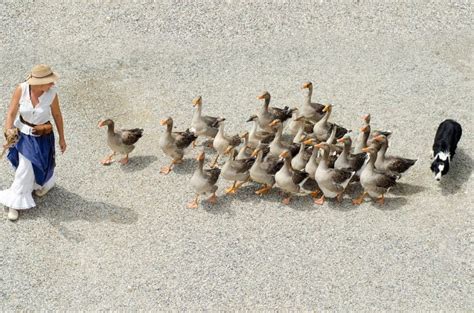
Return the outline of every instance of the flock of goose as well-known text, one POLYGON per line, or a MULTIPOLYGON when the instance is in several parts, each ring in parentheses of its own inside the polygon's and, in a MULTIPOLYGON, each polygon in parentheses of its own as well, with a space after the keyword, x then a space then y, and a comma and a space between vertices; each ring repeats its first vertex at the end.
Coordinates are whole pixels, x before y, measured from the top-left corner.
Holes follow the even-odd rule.
MULTIPOLYGON (((335 198, 338 202, 342 201, 344 192, 350 183, 360 183, 364 192, 354 200, 352 204, 361 204, 367 194, 383 205, 385 193, 394 186, 403 173, 415 164, 416 160, 395 156, 387 156, 388 138, 391 133, 387 131, 371 131, 369 114, 363 116, 363 124, 353 146, 350 132, 345 128, 330 121, 332 105, 315 103, 311 101, 313 86, 312 82, 305 82, 302 87, 305 91, 305 100, 300 108, 279 108, 270 106, 271 94, 265 91, 257 98, 263 101, 263 106, 257 114, 249 117, 247 121, 253 123, 251 130, 240 134, 230 135, 225 132, 225 118, 202 115, 202 99, 200 95, 191 101, 195 109, 190 128, 185 131, 173 131, 173 119, 169 117, 160 121, 161 125, 166 126, 166 132, 160 139, 160 147, 166 155, 171 158, 171 163, 160 170, 162 174, 169 174, 175 165, 182 163, 186 147, 196 147, 198 138, 203 137, 209 140, 203 143, 214 149, 216 153, 208 168, 204 168, 205 158, 204 150, 199 151, 197 157, 198 163, 190 182, 196 193, 194 200, 188 204, 188 208, 197 208, 199 197, 206 194, 210 194, 208 201, 214 204, 217 200, 216 192, 218 188, 216 184, 219 178, 231 181, 232 185, 225 190, 225 194, 233 194, 246 182, 253 181, 262 185, 255 193, 261 196, 277 186, 284 194, 283 203, 288 204, 293 195, 309 195, 314 198, 314 204, 323 204, 326 198, 335 198), (223 165, 219 167, 219 157, 228 157, 223 165), (292 136, 292 140, 285 140, 283 135, 284 131, 292 136)), ((109 165, 115 152, 127 155, 120 161, 125 164, 134 145, 142 135, 142 129, 114 131, 112 120, 100 121, 99 126, 108 126, 108 141, 113 153, 101 162, 109 165)))

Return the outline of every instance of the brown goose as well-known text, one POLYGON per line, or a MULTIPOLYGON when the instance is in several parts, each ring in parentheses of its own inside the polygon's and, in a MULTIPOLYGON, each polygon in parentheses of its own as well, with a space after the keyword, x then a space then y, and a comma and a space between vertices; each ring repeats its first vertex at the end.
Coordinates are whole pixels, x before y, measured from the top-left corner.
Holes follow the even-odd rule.
POLYGON ((323 112, 325 112, 324 116, 315 124, 313 130, 313 134, 318 141, 323 142, 327 140, 330 136, 333 128, 336 127, 336 139, 340 138, 348 132, 348 130, 338 125, 333 123, 329 123, 328 120, 331 114, 332 110, 332 104, 328 104, 324 107, 323 112))
POLYGON ((252 152, 251 148, 249 144, 249 133, 247 130, 240 135, 241 140, 242 138, 243 140, 243 142, 236 157, 237 161, 239 159, 244 159, 249 158, 252 152))
POLYGON ((300 146, 299 144, 293 144, 295 143, 290 144, 282 141, 283 123, 279 120, 277 119, 268 124, 272 127, 277 127, 277 131, 273 140, 269 145, 270 149, 270 154, 271 154, 276 157, 280 157, 279 156, 282 152, 287 150, 289 151, 291 156, 293 156, 297 154, 299 150, 300 146))
POLYGON ((203 170, 205 157, 205 153, 203 151, 198 154, 197 158, 198 162, 198 165, 190 181, 191 186, 195 189, 196 195, 193 201, 188 204, 188 208, 198 208, 198 200, 200 195, 207 194, 211 193, 212 194, 208 201, 213 204, 217 202, 216 192, 219 187, 215 185, 218 179, 221 171, 219 168, 207 169, 203 170))
POLYGON ((368 141, 371 129, 370 128, 370 123, 369 125, 365 125, 359 129, 359 133, 356 140, 354 147, 354 152, 355 154, 362 153, 362 149, 368 146, 368 141))
POLYGON ((111 119, 108 119, 99 121, 98 127, 108 126, 107 135, 107 142, 113 153, 109 155, 104 159, 100 162, 104 165, 110 165, 113 161, 113 156, 117 153, 125 155, 125 157, 119 161, 122 164, 127 164, 129 160, 128 155, 134 150, 135 146, 134 144, 142 137, 143 133, 143 129, 138 128, 130 129, 122 129, 115 132, 114 123, 111 119))
POLYGON ((261 110, 257 113, 259 126, 266 131, 272 132, 273 130, 271 126, 269 125, 273 120, 278 119, 283 122, 290 118, 293 110, 286 106, 283 109, 275 107, 269 107, 271 96, 268 91, 264 91, 264 92, 256 98, 261 99, 259 100, 264 100, 264 104, 261 110))
POLYGON ((386 136, 382 135, 378 135, 372 140, 379 143, 380 143, 380 149, 377 154, 377 157, 375 163, 375 167, 380 170, 385 171, 389 171, 400 174, 403 173, 416 163, 417 160, 394 156, 386 156, 386 152, 388 148, 388 140, 386 136))
POLYGON ((334 165, 334 169, 343 169, 358 172, 364 164, 366 157, 366 153, 363 152, 358 154, 353 154, 349 151, 351 151, 351 147, 352 141, 350 136, 347 134, 341 138, 336 141, 339 143, 343 143, 343 149, 341 153, 338 157, 334 165))
POLYGON ((325 198, 334 198, 336 197, 339 202, 342 201, 342 197, 345 190, 355 172, 351 171, 330 168, 328 165, 329 153, 330 148, 329 144, 325 143, 320 143, 314 146, 324 151, 320 162, 315 173, 315 179, 317 182, 319 187, 324 194, 318 199, 314 201, 315 204, 322 205, 324 202, 325 198))
POLYGON ((243 184, 249 180, 250 176, 249 171, 251 167, 255 160, 253 157, 245 159, 235 160, 236 154, 233 146, 229 146, 224 153, 230 155, 222 167, 221 175, 225 180, 233 181, 233 185, 225 190, 226 193, 234 194, 243 184))
MULTIPOLYGON (((218 132, 218 122, 217 124, 218 119, 217 117, 205 116, 202 115, 202 97, 198 96, 192 100, 193 105, 196 109, 193 114, 190 130, 198 136, 202 136, 207 137, 213 139, 218 132)), ((195 146, 195 141, 192 145, 195 146)))
POLYGON ((275 135, 273 128, 271 132, 266 131, 262 130, 258 130, 259 120, 257 115, 253 115, 246 121, 249 122, 253 122, 252 128, 251 129, 249 133, 249 139, 248 137, 249 145, 252 149, 255 149, 259 144, 260 143, 269 143, 274 139, 275 135))
POLYGON ((276 185, 286 193, 287 193, 287 197, 284 198, 282 202, 285 204, 289 204, 292 194, 297 194, 303 191, 300 186, 308 176, 307 172, 295 170, 291 166, 291 156, 287 149, 281 153, 279 157, 284 159, 284 164, 280 170, 275 174, 275 179, 276 185))
POLYGON ((312 133, 314 125, 314 122, 311 121, 307 119, 302 115, 300 114, 298 109, 294 108, 296 109, 293 109, 292 116, 287 125, 286 130, 289 134, 294 136, 298 133, 312 133))
POLYGON ((258 183, 263 184, 263 187, 256 191, 256 194, 261 195, 268 193, 271 189, 275 183, 275 174, 280 170, 284 163, 278 158, 274 157, 270 155, 265 156, 265 146, 259 145, 253 152, 251 156, 256 157, 255 161, 249 171, 250 177, 252 180, 258 183))
POLYGON ((378 203, 383 204, 384 202, 384 195, 391 187, 395 185, 397 180, 398 176, 393 174, 375 169, 375 164, 377 156, 377 149, 373 146, 369 147, 363 148, 363 151, 368 153, 369 159, 367 164, 362 171, 360 175, 360 182, 364 190, 362 194, 357 198, 352 201, 354 205, 358 205, 362 203, 364 198, 367 194, 371 197, 376 198, 378 203))
POLYGON ((317 122, 323 117, 324 113, 323 108, 324 110, 324 105, 319 103, 315 103, 311 102, 311 100, 313 89, 313 84, 310 82, 306 82, 305 84, 304 82, 302 89, 307 89, 307 91, 305 95, 305 100, 300 110, 301 111, 301 115, 303 116, 308 120, 315 122, 317 122))
POLYGON ((226 135, 224 131, 224 124, 225 118, 217 118, 216 122, 219 128, 217 133, 213 141, 213 147, 217 152, 216 156, 211 164, 211 168, 217 165, 218 159, 227 149, 230 145, 231 146, 235 147, 241 144, 241 137, 237 134, 230 136, 226 135))
POLYGON ((169 117, 160 121, 160 124, 167 127, 165 134, 160 138, 159 145, 164 153, 172 158, 172 161, 170 165, 161 168, 160 173, 167 175, 171 171, 175 164, 181 163, 184 156, 184 149, 188 147, 197 137, 188 129, 183 132, 173 132, 173 119, 169 117))

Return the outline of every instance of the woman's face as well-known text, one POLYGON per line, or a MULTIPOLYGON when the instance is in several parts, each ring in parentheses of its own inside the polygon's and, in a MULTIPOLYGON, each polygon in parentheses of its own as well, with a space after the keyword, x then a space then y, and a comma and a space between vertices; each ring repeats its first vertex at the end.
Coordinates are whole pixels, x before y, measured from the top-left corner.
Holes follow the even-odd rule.
POLYGON ((35 88, 37 90, 45 92, 49 90, 50 88, 54 86, 54 82, 51 82, 51 83, 39 85, 36 85, 35 88))

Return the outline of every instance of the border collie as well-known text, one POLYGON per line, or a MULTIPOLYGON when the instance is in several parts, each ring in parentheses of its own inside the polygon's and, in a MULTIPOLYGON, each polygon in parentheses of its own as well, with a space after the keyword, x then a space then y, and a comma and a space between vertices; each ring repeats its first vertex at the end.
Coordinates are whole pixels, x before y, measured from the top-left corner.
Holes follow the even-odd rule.
POLYGON ((440 124, 438 128, 435 136, 434 143, 432 149, 432 157, 434 157, 431 166, 431 170, 435 175, 435 179, 439 182, 441 180, 441 176, 447 174, 449 170, 451 160, 454 156, 457 145, 460 139, 462 134, 462 130, 461 125, 457 122, 453 120, 447 119, 440 124))

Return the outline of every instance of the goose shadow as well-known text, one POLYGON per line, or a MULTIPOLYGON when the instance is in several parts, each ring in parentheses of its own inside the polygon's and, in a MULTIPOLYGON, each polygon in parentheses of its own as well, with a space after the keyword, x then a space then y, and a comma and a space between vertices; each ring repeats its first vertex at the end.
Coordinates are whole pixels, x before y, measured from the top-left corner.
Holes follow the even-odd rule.
POLYGON ((450 169, 448 174, 444 175, 439 183, 443 196, 452 195, 457 193, 462 190, 463 185, 470 179, 472 172, 473 165, 471 156, 462 149, 458 149, 450 165, 450 169))
POLYGON ((184 175, 192 173, 195 169, 197 165, 197 161, 193 158, 185 158, 182 163, 178 164, 175 165, 171 173, 169 174, 174 173, 180 175, 184 175))
POLYGON ((39 218, 46 218, 54 228, 67 239, 76 242, 84 241, 84 237, 80 234, 69 230, 63 223, 80 220, 87 221, 91 223, 109 222, 129 225, 138 222, 138 215, 132 209, 111 204, 100 201, 90 201, 75 193, 69 191, 59 186, 55 186, 44 198, 36 198, 37 207, 30 211, 23 213, 22 219, 31 220, 35 220, 39 218))
POLYGON ((392 187, 389 191, 390 194, 401 196, 402 195, 411 195, 422 192, 423 191, 427 189, 428 188, 419 185, 415 185, 406 183, 397 182, 395 186, 392 187))
POLYGON ((145 169, 151 165, 153 163, 159 159, 156 156, 152 155, 145 155, 141 156, 135 156, 129 159, 129 163, 125 165, 121 165, 120 167, 123 172, 132 172, 141 171, 145 169))

